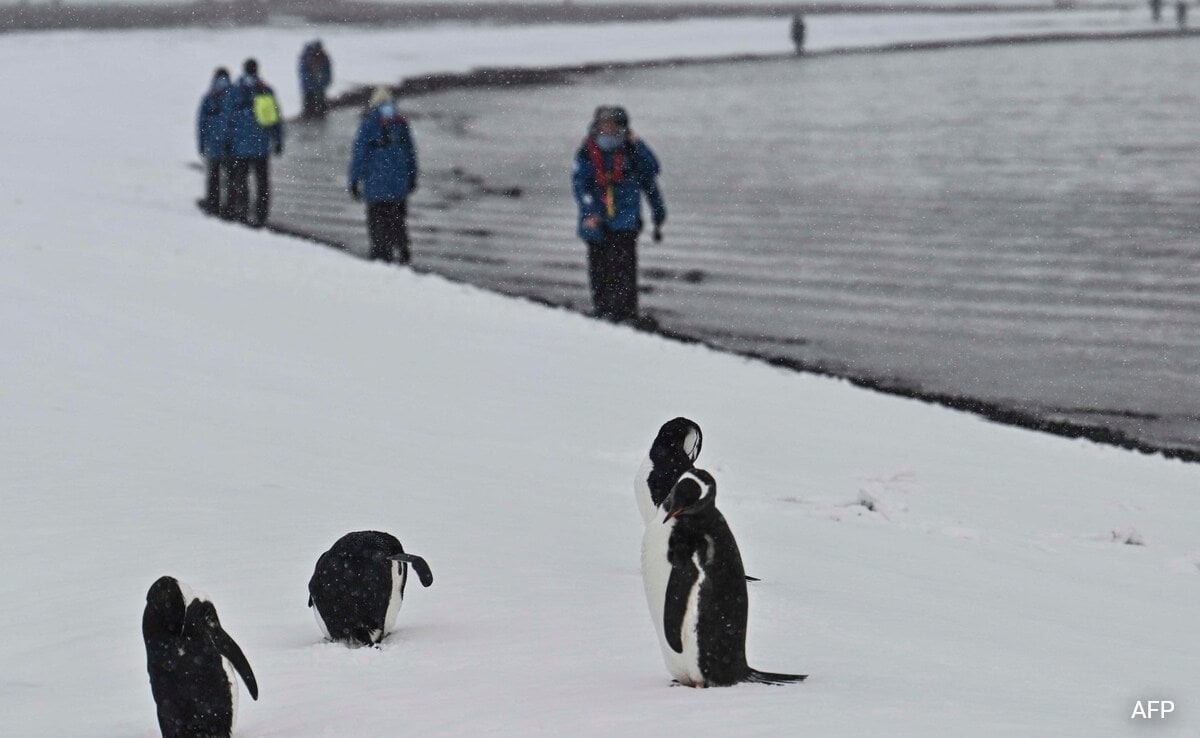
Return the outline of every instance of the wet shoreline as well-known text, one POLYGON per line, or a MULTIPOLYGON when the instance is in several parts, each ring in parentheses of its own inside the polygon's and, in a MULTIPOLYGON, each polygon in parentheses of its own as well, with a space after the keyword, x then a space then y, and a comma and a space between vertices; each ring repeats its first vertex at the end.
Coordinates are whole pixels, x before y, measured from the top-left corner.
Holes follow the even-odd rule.
MULTIPOLYGON (((444 193, 431 203, 428 196, 414 204, 412 226, 416 240, 430 242, 430 248, 416 247, 418 262, 414 269, 544 304, 586 313, 587 305, 581 258, 567 247, 559 254, 554 246, 521 243, 524 231, 506 224, 479 226, 492 216, 467 213, 483 201, 520 204, 524 182, 453 169, 427 172, 432 191, 444 193), (510 264, 514 249, 529 251, 510 264)), ((932 389, 889 373, 875 374, 824 360, 797 356, 808 339, 765 334, 756 340, 743 329, 723 338, 711 325, 702 329, 677 327, 669 324, 679 317, 672 310, 650 309, 664 324, 640 330, 765 362, 783 368, 844 379, 862 387, 966 411, 994 421, 1071 438, 1079 438, 1188 462, 1200 461, 1200 450, 1148 441, 1111 424, 1079 422, 1088 415, 1151 422, 1163 420, 1157 413, 1115 406, 1105 410, 1090 406, 1070 407, 1044 404, 1031 408, 965 393, 932 389)), ((574 65, 539 69, 488 69, 460 75, 429 75, 405 81, 396 86, 411 101, 449 91, 490 90, 495 93, 531 86, 568 86, 580 76, 594 77, 643 70, 779 61, 787 55, 744 55, 723 59, 679 59, 611 64, 574 65)), ((365 239, 357 206, 341 209, 335 202, 336 217, 313 216, 311 208, 306 211, 307 219, 277 218, 277 230, 352 252, 358 251, 365 239), (328 222, 317 228, 314 219, 328 222)), ((650 301, 667 284, 706 286, 710 276, 703 265, 686 268, 642 263, 643 293, 650 301)), ((461 129, 470 122, 436 120, 441 113, 414 110, 415 124, 461 129)), ((882 53, 880 49, 819 51, 812 58, 882 53)), ((972 40, 965 42, 937 42, 936 49, 1009 42, 972 40)), ((1136 40, 1157 37, 1178 38, 1178 34, 1136 32, 1116 37, 1136 40)), ((882 51, 894 54, 912 48, 913 44, 897 44, 882 51)), ((339 101, 343 107, 360 104, 352 93, 339 101)), ((1026 43, 1044 40, 1044 36, 1025 39, 1026 43)), ((428 134, 418 129, 419 140, 428 134)))
MULTIPOLYGON (((732 349, 704 337, 657 326, 626 324, 625 328, 686 344, 698 345, 717 352, 741 357, 791 371, 843 380, 865 389, 973 414, 994 422, 1071 439, 1081 439, 1141 453, 1189 463, 1200 463, 1200 452, 1186 448, 1158 445, 1142 441, 1122 431, 1098 425, 1043 418, 1032 412, 968 396, 926 391, 897 385, 887 380, 843 373, 817 363, 810 363, 762 352, 732 349)), ((549 308, 587 314, 587 310, 536 295, 498 290, 481 285, 470 279, 455 276, 434 268, 411 265, 405 267, 417 273, 435 275, 452 282, 480 288, 549 308)), ((305 229, 271 222, 266 230, 354 255, 345 242, 319 235, 305 229)), ((1108 411, 1152 420, 1158 416, 1118 410, 1108 411)))
MULTIPOLYGON (((386 85, 397 98, 408 98, 439 93, 451 90, 513 88, 571 84, 574 77, 609 72, 733 64, 748 64, 797 58, 797 54, 789 52, 778 53, 752 53, 717 56, 685 56, 647 60, 598 62, 539 67, 485 67, 459 73, 453 72, 419 75, 405 78, 396 84, 386 85)), ((1200 36, 1200 28, 1178 29, 1164 28, 1146 30, 1045 33, 1041 34, 998 34, 986 38, 896 42, 876 46, 821 49, 804 52, 803 59, 817 59, 831 57, 896 54, 909 52, 950 51, 958 49, 997 46, 1055 44, 1101 41, 1130 41, 1200 36)), ((364 86, 330 97, 331 108, 362 107, 367 101, 374 86, 364 86)))

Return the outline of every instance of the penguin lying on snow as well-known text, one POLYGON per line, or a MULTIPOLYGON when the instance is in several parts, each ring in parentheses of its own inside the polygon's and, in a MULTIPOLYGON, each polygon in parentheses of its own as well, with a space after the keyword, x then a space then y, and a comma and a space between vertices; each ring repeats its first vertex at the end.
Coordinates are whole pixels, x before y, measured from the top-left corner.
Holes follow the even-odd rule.
POLYGON ((431 586, 433 580, 431 570, 423 558, 405 553, 398 539, 387 533, 375 531, 362 531, 346 534, 319 558, 309 585, 308 605, 313 608, 318 625, 327 639, 351 645, 374 645, 391 631, 402 602, 410 563, 425 587, 431 586))
POLYGON ((151 688, 156 703, 158 720, 163 738, 229 738, 236 720, 238 689, 234 669, 240 675, 253 699, 257 700, 258 690, 254 675, 241 649, 222 628, 213 604, 170 576, 162 576, 152 584, 147 594, 142 626, 151 688))
POLYGON ((748 667, 745 654, 748 608, 746 578, 736 540, 715 503, 716 482, 708 472, 696 469, 682 474, 661 506, 665 516, 660 527, 668 529, 665 544, 643 550, 643 570, 645 590, 668 671, 680 683, 692 687, 727 686, 742 682, 777 684, 802 681, 806 676, 763 672, 748 667))

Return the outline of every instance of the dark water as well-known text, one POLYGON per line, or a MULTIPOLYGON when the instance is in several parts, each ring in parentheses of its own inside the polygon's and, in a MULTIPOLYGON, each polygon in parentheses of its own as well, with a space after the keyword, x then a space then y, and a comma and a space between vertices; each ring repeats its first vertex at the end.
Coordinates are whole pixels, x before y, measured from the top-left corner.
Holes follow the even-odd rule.
MULTIPOLYGON (((569 191, 570 158, 596 103, 621 102, 664 163, 663 189, 671 212, 664 244, 642 243, 643 304, 666 328, 736 350, 778 357, 888 387, 946 398, 970 398, 1044 419, 1110 428, 1150 446, 1200 449, 1200 43, 1179 39, 975 48, 612 72, 576 77, 571 84, 510 89, 458 90, 401 101, 412 116, 427 178, 412 205, 416 264, 490 287, 587 310, 582 248, 573 236, 574 210, 569 191)), ((353 114, 344 110, 322 127, 300 130, 300 154, 282 162, 279 221, 365 251, 360 208, 341 199, 353 114)))

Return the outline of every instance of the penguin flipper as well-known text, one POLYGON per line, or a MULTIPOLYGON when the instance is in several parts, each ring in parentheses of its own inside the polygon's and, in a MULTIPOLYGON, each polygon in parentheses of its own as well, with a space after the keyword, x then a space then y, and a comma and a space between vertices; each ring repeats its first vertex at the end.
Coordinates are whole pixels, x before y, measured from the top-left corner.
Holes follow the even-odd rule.
POLYGON ((666 588, 664 607, 664 634, 668 644, 676 653, 683 653, 682 634, 689 598, 699 576, 698 570, 692 566, 674 566, 671 571, 666 588))
POLYGON ((750 669, 748 675, 744 681, 754 683, 766 684, 778 686, 790 683, 795 683, 803 681, 807 678, 807 675, 798 675, 766 672, 750 669))
POLYGON ((258 689, 255 677, 247 659, 236 642, 223 630, 213 604, 207 601, 195 601, 188 611, 188 621, 192 620, 193 610, 204 626, 212 643, 220 654, 229 661, 243 680, 252 699, 257 700, 258 689))
POLYGON ((389 556, 390 559, 411 564, 414 570, 417 574, 423 586, 428 588, 433 582, 433 576, 430 568, 426 561, 422 557, 412 554, 402 553, 389 556))

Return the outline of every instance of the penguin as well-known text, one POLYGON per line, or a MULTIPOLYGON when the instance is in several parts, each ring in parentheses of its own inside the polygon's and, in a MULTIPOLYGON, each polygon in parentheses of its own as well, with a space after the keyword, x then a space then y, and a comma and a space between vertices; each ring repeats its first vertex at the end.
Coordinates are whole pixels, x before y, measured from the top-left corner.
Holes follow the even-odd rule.
POLYGON ((318 625, 326 639, 350 645, 375 645, 392 630, 403 598, 410 563, 424 587, 429 587, 433 580, 431 569, 422 557, 405 553, 399 539, 387 533, 375 531, 360 531, 346 534, 319 558, 309 585, 308 605, 313 609, 318 625))
POLYGON ((700 453, 703 435, 698 424, 688 418, 677 417, 662 425, 635 477, 635 497, 644 523, 649 525, 656 516, 662 501, 666 498, 674 484, 682 474, 692 468, 700 453))
POLYGON ((222 628, 213 604, 171 576, 162 576, 152 584, 147 594, 142 626, 151 691, 156 704, 158 721, 163 738, 229 738, 236 720, 238 693, 236 673, 240 675, 252 699, 257 700, 258 689, 255 677, 247 660, 239 646, 222 628))
MULTIPOLYGON (((635 477, 635 497, 644 523, 647 527, 643 540, 643 556, 647 545, 653 548, 665 545, 667 532, 658 525, 662 520, 661 504, 683 473, 692 469, 701 451, 703 435, 697 423, 685 417, 677 417, 662 425, 635 477)), ((761 581, 755 577, 746 575, 747 581, 761 581)))
POLYGON ((667 529, 666 544, 643 549, 643 569, 645 590, 667 669, 678 683, 694 687, 728 686, 744 682, 779 684, 803 681, 807 676, 757 671, 748 665, 745 654, 748 608, 746 577, 737 543, 723 515, 716 507, 716 482, 706 470, 694 469, 683 474, 662 503, 662 522, 658 527, 667 529))

